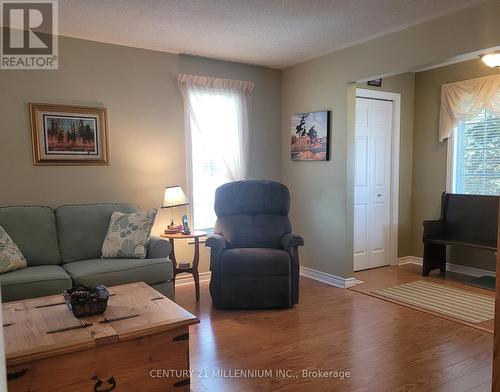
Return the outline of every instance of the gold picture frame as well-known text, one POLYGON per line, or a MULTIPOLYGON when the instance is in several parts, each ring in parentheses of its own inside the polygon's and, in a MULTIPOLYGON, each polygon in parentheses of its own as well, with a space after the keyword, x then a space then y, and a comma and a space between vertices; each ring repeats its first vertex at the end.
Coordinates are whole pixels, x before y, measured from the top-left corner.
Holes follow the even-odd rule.
POLYGON ((109 165, 107 109, 101 108, 85 107, 38 103, 30 103, 29 108, 31 135, 32 139, 33 165, 54 165, 58 166, 71 165, 81 166, 86 165, 109 165))

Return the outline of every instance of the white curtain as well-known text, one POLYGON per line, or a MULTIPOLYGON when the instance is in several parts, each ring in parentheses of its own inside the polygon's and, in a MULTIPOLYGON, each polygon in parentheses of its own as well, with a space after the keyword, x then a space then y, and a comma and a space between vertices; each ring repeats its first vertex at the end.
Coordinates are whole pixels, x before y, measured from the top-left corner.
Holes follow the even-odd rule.
POLYGON ((485 107, 495 114, 500 116, 500 75, 496 75, 443 85, 441 88, 441 102, 439 132, 439 140, 442 141, 451 136, 453 130, 457 125, 459 121, 469 117, 477 116, 485 107))
POLYGON ((178 84, 184 100, 186 111, 186 116, 191 125, 188 130, 192 133, 196 131, 206 146, 216 152, 222 159, 227 178, 232 181, 243 180, 247 178, 249 162, 249 144, 251 95, 254 84, 250 82, 192 75, 180 74, 178 78, 178 84))

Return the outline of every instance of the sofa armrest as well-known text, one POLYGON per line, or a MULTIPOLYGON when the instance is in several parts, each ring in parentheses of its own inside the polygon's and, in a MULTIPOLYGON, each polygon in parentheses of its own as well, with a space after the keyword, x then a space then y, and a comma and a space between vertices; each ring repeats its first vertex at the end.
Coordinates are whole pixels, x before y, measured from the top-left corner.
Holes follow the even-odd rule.
POLYGON ((217 234, 214 234, 207 238, 205 242, 205 246, 208 247, 218 249, 225 249, 227 246, 227 241, 222 236, 217 234))
POLYGON ((162 258, 168 258, 171 253, 172 248, 169 240, 161 238, 162 237, 152 236, 150 239, 147 252, 147 259, 162 258))
POLYGON ((284 250, 288 251, 299 246, 303 246, 304 244, 304 240, 301 236, 291 233, 284 235, 281 240, 281 244, 282 244, 284 250))
POLYGON ((437 220, 427 220, 423 222, 423 241, 427 240, 426 239, 442 235, 444 234, 444 221, 441 219, 437 220))

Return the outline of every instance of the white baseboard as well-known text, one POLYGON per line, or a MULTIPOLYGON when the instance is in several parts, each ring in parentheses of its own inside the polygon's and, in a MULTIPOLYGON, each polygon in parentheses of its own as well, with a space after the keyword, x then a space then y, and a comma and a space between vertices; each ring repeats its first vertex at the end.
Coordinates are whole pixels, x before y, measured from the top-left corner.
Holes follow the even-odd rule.
POLYGON ((334 286, 340 288, 347 288, 352 287, 358 284, 363 282, 353 277, 349 278, 345 278, 302 266, 300 266, 300 275, 315 280, 334 286))
MULTIPOLYGON (((192 275, 185 273, 187 274, 179 275, 176 279, 175 285, 178 286, 185 285, 194 284, 194 280, 192 275)), ((209 271, 207 272, 203 272, 199 274, 200 282, 201 283, 210 281, 211 272, 209 271)))
MULTIPOLYGON (((300 266, 300 275, 315 280, 340 288, 348 288, 364 282, 353 277, 345 278, 303 266, 300 266)), ((470 267, 450 263, 446 263, 446 267, 447 271, 458 273, 474 277, 489 276, 495 277, 496 273, 492 271, 470 267)), ((413 264, 421 266, 422 264, 422 258, 414 256, 406 256, 398 259, 398 265, 413 264)), ((176 286, 194 284, 194 281, 191 274, 184 274, 186 275, 181 275, 176 278, 176 286)), ((200 282, 210 282, 211 271, 200 273, 200 282)))
MULTIPOLYGON (((310 268, 301 266, 300 269, 300 275, 340 288, 348 288, 356 285, 363 282, 353 277, 349 278, 344 278, 334 275, 315 270, 310 268)), ((194 284, 193 278, 191 274, 183 274, 176 277, 176 286, 194 284)), ((198 274, 200 275, 200 282, 206 282, 210 281, 211 273, 210 271, 198 274)))
MULTIPOLYGON (((470 276, 475 277, 487 276, 491 276, 495 277, 496 273, 492 271, 465 266, 457 264, 450 263, 446 263, 446 270, 452 272, 470 276)), ((405 256, 407 257, 402 257, 398 259, 398 265, 411 264, 416 264, 422 266, 422 258, 413 256, 405 256)))

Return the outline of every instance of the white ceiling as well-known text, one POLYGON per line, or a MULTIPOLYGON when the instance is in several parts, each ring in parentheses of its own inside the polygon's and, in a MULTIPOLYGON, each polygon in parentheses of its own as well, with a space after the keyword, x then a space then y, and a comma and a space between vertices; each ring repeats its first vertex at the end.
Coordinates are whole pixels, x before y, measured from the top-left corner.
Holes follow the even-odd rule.
POLYGON ((183 53, 278 68, 284 68, 321 55, 434 18, 477 3, 479 0, 59 0, 59 34, 78 38, 174 53, 183 53))

